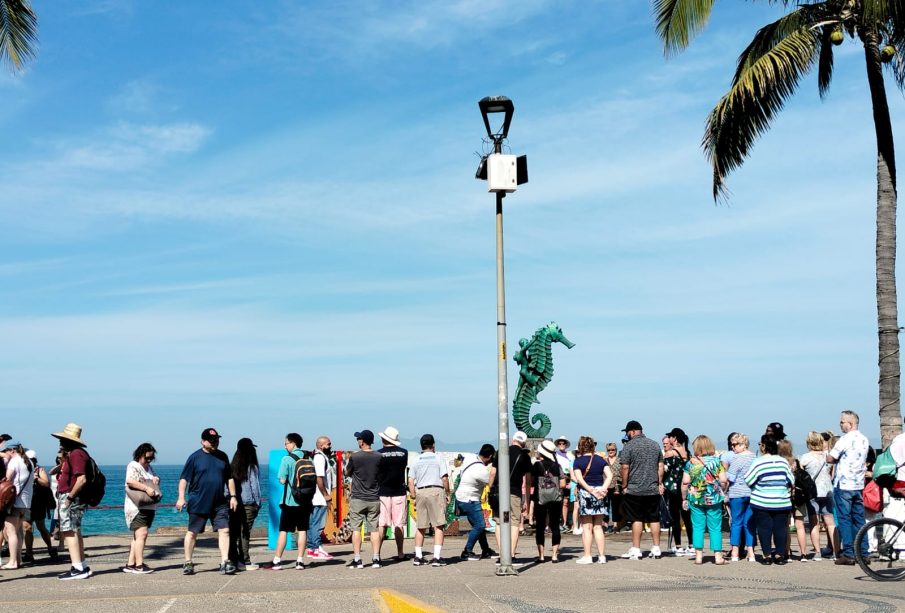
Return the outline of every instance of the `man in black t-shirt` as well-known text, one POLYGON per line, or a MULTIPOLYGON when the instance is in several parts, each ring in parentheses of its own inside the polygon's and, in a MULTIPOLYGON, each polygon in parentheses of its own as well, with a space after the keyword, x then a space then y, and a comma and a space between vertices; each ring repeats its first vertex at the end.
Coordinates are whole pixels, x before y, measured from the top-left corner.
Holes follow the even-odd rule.
POLYGON ((378 468, 378 492, 380 504, 379 521, 379 538, 378 553, 382 546, 387 527, 393 527, 397 550, 396 560, 401 561, 406 558, 403 550, 404 540, 404 530, 407 520, 407 500, 406 473, 409 451, 399 446, 399 431, 394 427, 390 426, 378 434, 384 445, 378 452, 381 458, 378 468))
MULTIPOLYGON (((530 453, 526 448, 527 436, 524 432, 518 431, 513 436, 509 451, 510 497, 510 515, 511 545, 513 562, 519 536, 519 526, 523 512, 527 514, 528 508, 529 493, 532 486, 531 468, 532 464, 530 453)), ((490 482, 491 488, 496 482, 498 467, 498 455, 492 462, 490 482)), ((500 512, 499 507, 492 509, 493 515, 499 524, 500 518, 500 512)), ((498 548, 501 548, 500 531, 496 530, 495 535, 497 540, 498 548)), ((505 495, 501 491, 500 496, 505 495)))

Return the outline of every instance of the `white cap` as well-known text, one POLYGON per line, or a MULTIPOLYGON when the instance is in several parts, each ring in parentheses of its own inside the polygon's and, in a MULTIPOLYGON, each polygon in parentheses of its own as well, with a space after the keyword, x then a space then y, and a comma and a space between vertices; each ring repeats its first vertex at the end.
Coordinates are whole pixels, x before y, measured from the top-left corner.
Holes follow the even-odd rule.
POLYGON ((26 457, 33 460, 36 458, 36 454, 34 450, 30 449, 25 452, 26 457))
POLYGON ((527 442, 528 437, 526 433, 522 431, 518 431, 513 435, 512 440, 514 442, 523 443, 527 442))

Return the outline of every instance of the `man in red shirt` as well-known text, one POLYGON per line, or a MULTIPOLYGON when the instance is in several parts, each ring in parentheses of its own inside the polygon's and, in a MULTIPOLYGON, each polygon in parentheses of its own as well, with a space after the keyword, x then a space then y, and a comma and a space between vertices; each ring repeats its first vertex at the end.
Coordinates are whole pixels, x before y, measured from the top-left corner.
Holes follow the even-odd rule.
POLYGON ((62 580, 86 579, 92 575, 92 571, 84 562, 84 543, 81 531, 82 519, 87 505, 79 499, 79 494, 87 482, 86 474, 91 459, 85 449, 86 445, 80 438, 82 428, 76 424, 70 423, 61 432, 51 434, 60 441, 60 449, 63 458, 57 482, 57 506, 60 518, 60 530, 69 553, 72 566, 69 571, 58 576, 62 580))

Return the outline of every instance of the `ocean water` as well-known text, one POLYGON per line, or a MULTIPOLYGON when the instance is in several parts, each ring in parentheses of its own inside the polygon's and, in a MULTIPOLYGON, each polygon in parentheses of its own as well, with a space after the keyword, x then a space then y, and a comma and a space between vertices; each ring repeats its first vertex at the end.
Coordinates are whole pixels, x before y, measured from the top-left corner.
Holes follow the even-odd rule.
MULTIPOLYGON (((125 465, 105 465, 100 467, 107 480, 105 496, 98 508, 88 508, 83 521, 83 534, 89 535, 129 533, 125 520, 123 507, 125 496, 125 465)), ((179 477, 182 469, 182 465, 154 465, 153 468, 161 480, 162 501, 157 511, 152 529, 165 526, 186 526, 188 518, 186 511, 176 512, 174 505, 177 499, 179 477)), ((257 526, 267 526, 268 518, 267 504, 264 503, 255 524, 257 526)), ((263 463, 260 467, 262 485, 267 483, 268 467, 263 463)))

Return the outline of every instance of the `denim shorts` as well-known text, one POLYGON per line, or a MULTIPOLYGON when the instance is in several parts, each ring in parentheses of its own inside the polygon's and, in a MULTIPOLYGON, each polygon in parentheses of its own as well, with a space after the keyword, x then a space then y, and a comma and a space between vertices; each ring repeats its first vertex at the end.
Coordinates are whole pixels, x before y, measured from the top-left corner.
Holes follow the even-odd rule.
POLYGON ((834 504, 833 497, 831 494, 823 497, 818 497, 810 501, 809 504, 811 508, 811 512, 820 515, 833 515, 834 511, 834 504))

